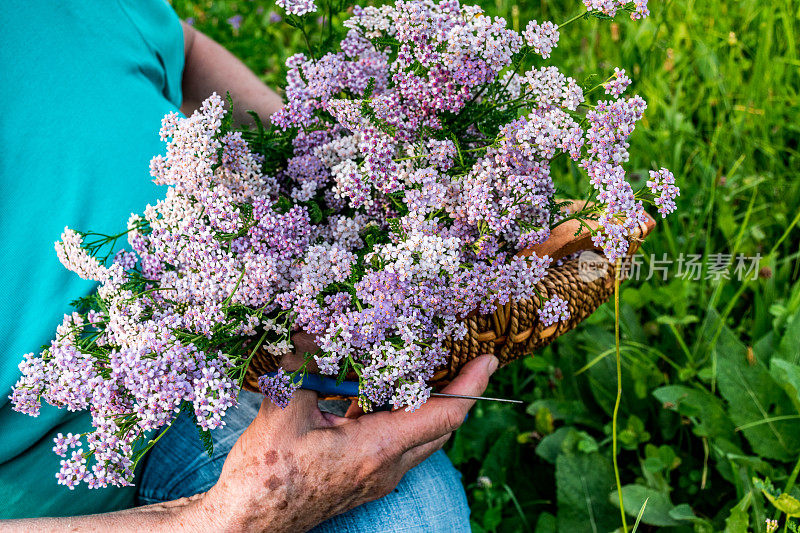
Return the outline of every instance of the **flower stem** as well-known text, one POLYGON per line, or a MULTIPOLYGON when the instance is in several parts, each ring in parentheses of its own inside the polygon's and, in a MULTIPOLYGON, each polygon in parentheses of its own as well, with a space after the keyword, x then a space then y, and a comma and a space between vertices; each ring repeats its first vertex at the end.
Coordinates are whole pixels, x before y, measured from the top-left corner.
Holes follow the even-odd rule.
POLYGON ((560 29, 572 23, 581 18, 585 17, 589 12, 588 10, 575 16, 566 21, 558 26, 559 30, 560 29))
POLYGON ((622 388, 621 360, 620 347, 620 332, 619 291, 621 267, 621 259, 617 258, 615 269, 614 292, 615 314, 615 333, 616 355, 616 366, 617 386, 616 397, 612 419, 612 447, 613 463, 615 478, 619 501, 623 532, 628 533, 622 493, 617 454, 618 450, 617 437, 618 413, 621 400, 622 388))

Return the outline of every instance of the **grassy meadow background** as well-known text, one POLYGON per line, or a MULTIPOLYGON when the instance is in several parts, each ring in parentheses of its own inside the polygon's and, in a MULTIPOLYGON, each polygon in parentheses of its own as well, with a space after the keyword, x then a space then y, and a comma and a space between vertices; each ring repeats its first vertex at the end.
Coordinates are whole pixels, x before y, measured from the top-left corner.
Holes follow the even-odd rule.
MULTIPOLYGON (((800 95, 800 2, 785 0, 650 1, 651 18, 633 23, 622 13, 616 21, 589 19, 567 26, 550 61, 582 83, 592 72, 606 77, 618 65, 635 80, 628 93, 639 93, 649 102, 645 116, 630 140, 632 158, 627 168, 642 181, 648 170, 664 166, 672 169, 682 190, 677 212, 660 224, 644 245, 642 279, 626 282, 621 293, 623 395, 619 419, 619 466, 629 530, 645 502, 638 531, 764 531, 766 518, 778 518, 783 531, 787 512, 800 516, 789 497, 771 505, 762 488, 800 498, 800 212, 800 95), (737 280, 734 271, 737 255, 760 258, 755 279, 737 280), (699 279, 678 275, 679 258, 699 255, 704 266, 699 279), (666 281, 658 273, 647 281, 650 257, 671 262, 666 281), (730 279, 708 273, 707 267, 724 263, 731 254, 730 279)), ((606 304, 579 328, 532 358, 517 362, 497 372, 487 395, 524 399, 526 408, 481 402, 448 445, 448 454, 462 473, 470 501, 474 531, 607 532, 621 527, 611 456, 611 417, 616 391, 613 305, 606 304)), ((275 18, 283 12, 268 1, 172 0, 180 16, 230 49, 274 88, 283 84, 285 58, 305 48, 295 30, 275 18)), ((579 0, 479 1, 490 14, 503 16, 518 30, 530 19, 564 22, 582 10, 579 0)), ((580 194, 586 187, 585 176, 565 164, 556 177, 567 194, 580 194)))

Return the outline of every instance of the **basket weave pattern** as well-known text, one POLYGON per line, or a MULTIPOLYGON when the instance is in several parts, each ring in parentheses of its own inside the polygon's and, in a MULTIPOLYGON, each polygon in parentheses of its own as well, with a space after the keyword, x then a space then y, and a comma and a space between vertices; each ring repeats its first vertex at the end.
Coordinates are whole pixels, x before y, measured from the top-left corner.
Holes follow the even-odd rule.
POLYGON ((451 380, 466 362, 482 354, 494 354, 502 365, 529 354, 549 344, 559 336, 575 327, 609 299, 613 292, 614 282, 614 271, 610 264, 606 264, 606 272, 590 281, 581 275, 580 258, 573 258, 550 270, 537 288, 545 299, 557 295, 567 300, 570 318, 547 327, 539 320, 538 309, 541 303, 538 297, 518 302, 512 301, 497 308, 493 314, 469 316, 466 320, 468 335, 461 341, 449 341, 445 344, 451 353, 448 367, 436 373, 434 380, 451 380))
MULTIPOLYGON (((550 268, 547 275, 536 287, 545 300, 553 296, 559 296, 568 301, 569 319, 546 327, 539 319, 538 310, 541 304, 539 297, 521 301, 512 301, 497 307, 493 313, 482 315, 474 312, 465 318, 468 334, 462 339, 445 341, 451 356, 447 364, 436 371, 430 383, 435 389, 441 388, 452 379, 466 362, 483 354, 495 354, 502 366, 521 357, 528 355, 552 342, 561 335, 573 329, 610 298, 614 291, 615 268, 600 255, 592 256, 603 260, 591 262, 592 269, 587 276, 585 257, 576 253, 594 249, 589 232, 575 236, 570 235, 562 242, 543 250, 526 250, 520 255, 528 255, 532 251, 540 253, 545 252, 556 260, 569 255, 561 263, 550 268)), ((247 371, 244 386, 247 390, 258 391, 258 377, 279 367, 281 358, 261 350, 256 354, 247 371)), ((655 226, 655 221, 649 218, 630 239, 628 257, 635 253, 643 240, 655 226)))

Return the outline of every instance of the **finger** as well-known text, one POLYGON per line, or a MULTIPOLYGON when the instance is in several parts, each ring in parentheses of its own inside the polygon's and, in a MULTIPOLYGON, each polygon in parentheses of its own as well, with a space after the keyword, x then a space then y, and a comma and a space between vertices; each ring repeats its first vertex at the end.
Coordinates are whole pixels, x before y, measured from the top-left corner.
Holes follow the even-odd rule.
POLYGON ((308 353, 314 353, 320 348, 316 342, 316 336, 307 333, 303 331, 299 331, 291 336, 291 340, 296 352, 301 355, 308 353))
POLYGON ((318 397, 317 392, 301 389, 295 392, 290 402, 285 408, 281 408, 265 397, 262 402, 258 417, 270 425, 273 429, 278 427, 280 431, 290 432, 294 435, 302 435, 315 428, 327 425, 318 406, 318 397))
POLYGON ((327 424, 327 427, 334 427, 343 425, 353 421, 353 419, 346 416, 341 416, 328 412, 322 412, 322 416, 327 424))
POLYGON ((406 472, 419 464, 425 460, 438 450, 448 441, 452 434, 448 433, 443 436, 435 440, 410 449, 403 454, 400 461, 401 468, 406 472))
MULTIPOLYGON (((388 413, 377 413, 373 415, 366 415, 360 418, 365 424, 374 426, 373 431, 385 431, 389 425, 398 433, 399 445, 405 450, 436 440, 458 428, 462 424, 467 413, 474 403, 474 400, 452 398, 432 397, 421 408, 414 412, 408 412, 400 410, 388 413)), ((498 359, 492 355, 483 355, 471 361, 464 366, 456 377, 442 392, 461 395, 480 396, 486 388, 490 376, 498 367, 498 359)))
MULTIPOLYGON (((316 343, 316 337, 302 331, 292 334, 291 340, 295 351, 284 354, 281 360, 281 366, 288 371, 292 372, 300 368, 305 360, 307 353, 313 354, 320 348, 316 343)), ((306 367, 308 371, 314 373, 318 372, 318 368, 315 360, 310 358, 306 367)))

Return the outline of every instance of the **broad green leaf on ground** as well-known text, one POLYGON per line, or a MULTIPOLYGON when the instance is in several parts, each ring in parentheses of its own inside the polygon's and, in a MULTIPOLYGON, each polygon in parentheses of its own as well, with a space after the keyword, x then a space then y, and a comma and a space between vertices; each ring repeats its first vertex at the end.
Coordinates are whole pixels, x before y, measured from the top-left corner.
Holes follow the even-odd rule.
MULTIPOLYGON (((673 517, 669 514, 675 507, 671 502, 668 496, 658 491, 636 484, 622 486, 623 503, 626 513, 635 518, 647 499, 647 503, 641 521, 646 524, 658 526, 676 526, 685 523, 673 517)), ((618 508, 619 504, 618 494, 615 489, 609 496, 609 502, 618 508)))
POLYGON ((614 486, 614 477, 610 462, 598 453, 578 454, 560 455, 556 462, 556 482, 558 509, 557 519, 559 531, 574 533, 590 532, 595 533, 604 533, 614 530, 618 525, 618 513, 609 501, 609 496, 614 486))
POLYGON ((776 473, 772 465, 758 456, 745 454, 739 446, 721 438, 708 440, 711 456, 715 460, 717 472, 730 483, 738 486, 742 485, 742 479, 746 479, 757 474, 766 477, 770 476, 774 477, 776 473))
POLYGON ((701 437, 720 437, 730 440, 735 440, 734 427, 733 423, 726 413, 722 402, 717 397, 702 389, 698 389, 680 385, 668 385, 654 390, 653 394, 665 409, 673 410, 685 417, 691 417, 694 421, 694 433, 701 437))
POLYGON ((669 512, 669 514, 673 519, 681 521, 686 521, 698 523, 705 521, 695 515, 690 505, 685 503, 674 506, 669 512))
POLYGON ((571 433, 577 433, 576 429, 566 426, 557 429, 554 433, 543 438, 536 448, 536 454, 549 463, 555 464, 557 457, 562 454, 563 449, 562 446, 571 433))
POLYGON ((501 524, 502 520, 502 507, 498 506, 492 506, 485 511, 483 515, 483 524, 487 530, 493 531, 501 524))
POLYGON ((641 319, 641 314, 636 312, 631 305, 624 303, 621 305, 620 320, 620 324, 622 331, 625 336, 626 340, 631 340, 640 343, 646 342, 646 337, 640 321, 641 319))
MULTIPOLYGON (((609 340, 608 344, 598 345, 596 339, 592 341, 587 340, 588 335, 580 335, 581 341, 586 341, 587 348, 584 353, 586 364, 592 364, 584 374, 587 378, 590 390, 596 401, 610 419, 616 398, 616 360, 615 360, 613 335, 601 335, 609 340), (598 355, 606 353, 605 357, 597 359, 598 355), (598 346, 590 350, 588 346, 598 346)), ((628 415, 635 414, 643 418, 647 413, 649 404, 642 401, 641 393, 649 387, 653 388, 664 383, 662 374, 655 365, 640 352, 631 357, 629 353, 623 352, 622 357, 623 392, 620 412, 628 415)))
POLYGON ((555 464, 558 456, 562 454, 583 453, 590 453, 598 450, 599 446, 595 439, 585 432, 576 430, 574 427, 566 426, 557 429, 554 433, 545 437, 539 444, 536 449, 536 454, 546 461, 555 464))
POLYGON ((519 447, 516 437, 516 432, 507 431, 500 434, 498 439, 490 446, 483 461, 480 475, 488 477, 493 483, 502 484, 507 481, 507 470, 514 467, 517 463, 519 459, 516 453, 519 447))
POLYGON ((729 404, 729 414, 736 425, 742 428, 742 432, 756 453, 763 457, 785 461, 791 461, 800 451, 800 424, 795 420, 788 420, 780 418, 796 413, 794 407, 789 399, 763 366, 759 364, 751 366, 742 358, 740 362, 720 356, 718 378, 720 391, 729 404))
POLYGON ((756 341, 753 345, 753 354, 757 361, 758 360, 767 363, 777 351, 776 345, 778 344, 779 339, 776 339, 776 335, 771 331, 756 341))
POLYGON ((800 364, 800 312, 796 312, 791 319, 778 347, 778 352, 775 356, 795 364, 800 364))
POLYGON ((798 414, 800 414, 800 365, 781 359, 772 359, 770 366, 770 373, 777 383, 779 383, 795 406, 798 414))
POLYGON ((479 405, 472 410, 468 419, 455 434, 452 445, 448 451, 448 455, 455 465, 460 465, 472 459, 482 462, 491 446, 505 433, 517 434, 520 420, 525 415, 512 409, 504 409, 500 406, 483 406, 479 405))
POLYGON ((788 462, 794 460, 800 452, 800 425, 797 420, 781 418, 796 414, 796 409, 784 391, 772 377, 762 362, 749 356, 746 348, 728 328, 723 327, 716 345, 718 356, 717 367, 720 392, 727 402, 729 415, 745 436, 753 449, 759 456, 788 462))

